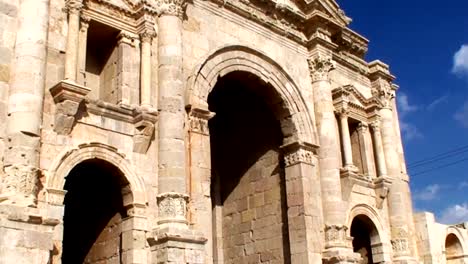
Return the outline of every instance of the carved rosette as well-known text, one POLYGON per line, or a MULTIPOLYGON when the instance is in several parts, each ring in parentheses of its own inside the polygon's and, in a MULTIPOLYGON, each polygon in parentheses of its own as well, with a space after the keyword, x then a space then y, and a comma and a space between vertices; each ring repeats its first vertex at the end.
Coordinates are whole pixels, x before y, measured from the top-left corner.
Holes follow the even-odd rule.
POLYGON ((208 110, 200 108, 191 108, 189 114, 189 126, 190 132, 196 133, 208 136, 209 134, 209 125, 208 123, 210 119, 214 117, 215 113, 211 112, 208 110))
POLYGON ((327 225, 325 228, 325 236, 326 248, 339 247, 347 247, 350 241, 352 239, 348 237, 347 234, 348 227, 347 227, 343 225, 327 225))
POLYGON ((187 209, 188 195, 184 194, 169 192, 171 193, 166 193, 158 195, 157 200, 159 211, 159 219, 158 224, 168 223, 187 223, 186 217, 187 209))
POLYGON ((329 77, 329 72, 336 68, 335 62, 330 58, 332 57, 325 57, 320 55, 308 59, 308 62, 310 74, 313 82, 320 81, 327 81, 329 77))
POLYGON ((391 241, 393 252, 396 257, 401 256, 406 256, 410 254, 409 245, 408 234, 404 229, 400 228, 395 231, 394 230, 395 238, 391 240, 391 241))
POLYGON ((157 7, 160 15, 167 15, 176 16, 182 19, 184 13, 184 9, 186 5, 186 1, 184 0, 159 0, 157 3, 157 7))
POLYGON ((38 185, 38 181, 40 174, 40 170, 35 167, 27 165, 12 165, 4 168, 5 173, 2 185, 1 194, 6 196, 10 196, 9 201, 18 204, 29 206, 34 206, 36 203, 36 199, 39 189, 38 185))
POLYGON ((297 164, 302 163, 308 164, 314 166, 315 164, 315 158, 316 146, 308 143, 298 142, 293 142, 295 143, 283 145, 282 147, 284 157, 285 167, 293 166, 297 164))

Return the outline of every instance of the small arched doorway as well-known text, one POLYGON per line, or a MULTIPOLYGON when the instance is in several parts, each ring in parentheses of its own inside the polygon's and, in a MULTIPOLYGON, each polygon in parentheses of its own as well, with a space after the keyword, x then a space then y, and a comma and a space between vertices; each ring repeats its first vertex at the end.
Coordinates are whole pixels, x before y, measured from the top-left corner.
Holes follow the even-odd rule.
POLYGON ((382 245, 380 242, 380 238, 377 229, 371 219, 370 219, 365 215, 357 215, 353 220, 351 226, 351 236, 353 239, 353 252, 361 254, 361 260, 360 264, 370 264, 379 263, 378 260, 382 256, 375 256, 376 253, 382 253, 382 245))
POLYGON ((119 169, 104 160, 92 159, 80 163, 73 168, 67 176, 64 188, 67 192, 64 201, 65 210, 64 215, 63 247, 62 258, 62 263, 72 264, 77 263, 123 263, 122 256, 122 221, 126 216, 126 210, 124 209, 122 193, 129 184, 119 169))
POLYGON ((280 152, 280 147, 283 141, 282 127, 278 120, 281 116, 280 107, 281 101, 272 87, 252 74, 238 71, 230 73, 220 78, 208 98, 209 110, 217 114, 209 121, 212 177, 211 192, 213 211, 213 235, 214 263, 289 263, 290 259, 286 196, 283 158, 280 152))
POLYGON ((463 249, 462 245, 460 241, 456 235, 452 233, 450 233, 446 238, 445 242, 446 258, 446 263, 449 264, 465 264, 464 259, 463 253, 463 249))

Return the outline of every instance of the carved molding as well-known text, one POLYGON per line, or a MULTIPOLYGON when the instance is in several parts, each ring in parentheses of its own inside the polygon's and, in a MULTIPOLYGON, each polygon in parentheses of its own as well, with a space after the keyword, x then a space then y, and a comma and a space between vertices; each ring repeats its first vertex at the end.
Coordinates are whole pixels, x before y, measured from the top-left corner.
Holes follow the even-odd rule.
POLYGON ((84 101, 85 97, 91 90, 88 88, 79 85, 73 82, 67 81, 66 80, 60 82, 49 90, 56 104, 54 131, 58 134, 65 135, 69 134, 71 132, 77 118, 78 113, 81 105, 84 101))
POLYGON ((187 211, 188 195, 184 194, 177 193, 171 192, 167 192, 169 193, 164 193, 157 196, 157 200, 159 211, 159 219, 158 224, 168 223, 187 223, 186 217, 187 211))
POLYGON ((310 74, 313 82, 318 81, 328 81, 329 79, 329 72, 336 68, 335 62, 329 57, 319 55, 308 59, 308 62, 310 74))
POLYGON ((318 146, 309 143, 301 142, 296 142, 281 146, 283 152, 285 167, 289 167, 301 163, 309 164, 310 165, 315 166, 316 158, 315 158, 317 151, 318 146))

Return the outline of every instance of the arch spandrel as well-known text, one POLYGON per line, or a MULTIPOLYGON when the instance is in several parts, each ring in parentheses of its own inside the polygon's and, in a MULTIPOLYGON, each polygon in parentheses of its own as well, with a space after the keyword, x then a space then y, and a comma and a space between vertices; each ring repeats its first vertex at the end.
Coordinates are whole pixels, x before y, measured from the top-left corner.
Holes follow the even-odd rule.
POLYGON ((132 198, 131 203, 145 205, 147 202, 145 187, 143 179, 137 175, 132 167, 122 154, 118 153, 116 149, 110 146, 98 143, 91 143, 87 144, 83 144, 74 149, 68 151, 61 155, 59 155, 52 165, 46 185, 48 199, 48 203, 55 204, 62 204, 64 196, 66 192, 64 189, 66 177, 75 166, 87 160, 95 159, 99 159, 109 163, 116 167, 122 174, 124 178, 128 181, 132 198))
POLYGON ((315 131, 307 106, 299 88, 288 74, 284 71, 282 67, 264 54, 252 48, 244 46, 233 45, 220 48, 206 57, 204 59, 189 77, 187 84, 186 99, 187 107, 192 107, 204 109, 208 109, 208 96, 216 84, 219 78, 224 76, 229 73, 237 71, 250 73, 261 79, 265 83, 271 85, 279 96, 282 102, 283 116, 279 117, 282 121, 282 126, 287 126, 286 122, 292 124, 293 135, 285 137, 285 144, 291 143, 287 141, 300 141, 318 145, 315 135, 315 131))

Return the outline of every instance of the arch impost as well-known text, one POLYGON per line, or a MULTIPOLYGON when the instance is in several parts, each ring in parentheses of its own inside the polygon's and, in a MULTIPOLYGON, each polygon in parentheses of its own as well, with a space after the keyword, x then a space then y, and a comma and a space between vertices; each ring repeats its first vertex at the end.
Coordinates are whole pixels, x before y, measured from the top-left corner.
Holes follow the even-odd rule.
POLYGON ((205 107, 201 106, 188 106, 186 109, 188 113, 189 125, 190 132, 198 133, 201 134, 205 135, 209 135, 209 130, 208 121, 215 116, 215 113, 210 111, 205 107))
POLYGON ((296 141, 291 143, 280 146, 283 152, 285 164, 286 167, 292 166, 301 163, 309 164, 314 166, 315 165, 318 147, 317 145, 311 143, 299 141, 296 141))

